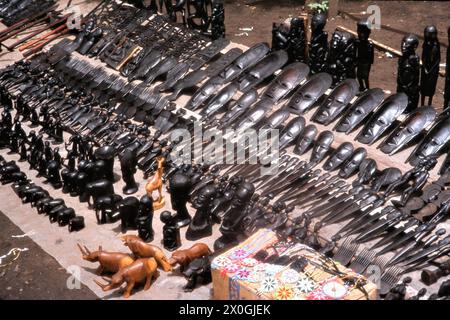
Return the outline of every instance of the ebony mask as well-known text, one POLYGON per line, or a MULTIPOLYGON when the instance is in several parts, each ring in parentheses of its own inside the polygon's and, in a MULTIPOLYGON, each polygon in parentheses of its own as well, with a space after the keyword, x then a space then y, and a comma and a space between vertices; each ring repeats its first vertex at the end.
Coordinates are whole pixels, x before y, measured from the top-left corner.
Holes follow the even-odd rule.
POLYGON ((366 91, 351 105, 333 129, 339 132, 344 132, 348 134, 360 124, 383 100, 384 96, 383 90, 378 88, 374 88, 366 91))
POLYGON ((287 65, 281 72, 269 85, 265 91, 264 90, 263 96, 268 98, 276 102, 280 101, 282 99, 290 92, 302 82, 307 76, 309 72, 309 67, 303 63, 298 62, 287 65))
POLYGON ((320 106, 311 119, 316 122, 327 125, 334 121, 338 117, 348 104, 354 97, 358 91, 358 82, 354 79, 346 79, 336 86, 326 99, 320 106))
POLYGON ((336 169, 342 165, 352 154, 354 149, 352 144, 348 142, 346 142, 341 144, 329 158, 325 163, 323 167, 326 171, 332 171, 336 169))
POLYGON ((303 130, 305 125, 305 120, 303 117, 299 116, 288 123, 285 128, 282 132, 280 139, 279 144, 280 149, 284 149, 286 147, 298 137, 303 130))
POLYGON ((324 131, 319 134, 319 135, 315 144, 314 145, 311 156, 310 161, 312 163, 318 163, 324 159, 330 149, 334 139, 334 134, 330 131, 324 131))
POLYGON ((450 140, 450 118, 448 117, 440 121, 435 124, 421 142, 410 155, 407 161, 412 165, 416 165, 422 160, 427 157, 438 154, 448 143, 450 140))
POLYGON ((415 138, 427 127, 435 120, 437 114, 434 108, 430 106, 425 106, 427 107, 422 107, 416 110, 408 116, 406 120, 405 120, 395 128, 393 132, 387 137, 379 147, 381 150, 383 152, 390 155, 394 154, 405 146, 411 141, 415 138))
POLYGON ((285 107, 292 113, 300 115, 308 111, 318 100, 332 84, 332 79, 330 75, 326 73, 320 73, 313 76, 302 86, 298 89, 289 101, 285 107))
POLYGON ((240 91, 245 92, 253 88, 270 76, 276 71, 281 68, 287 63, 288 59, 288 54, 284 50, 280 50, 272 53, 268 55, 250 69, 238 79, 239 89, 240 91))
POLYGON ((354 174, 359 168, 361 164, 364 160, 366 158, 367 152, 364 148, 357 148, 350 157, 345 163, 342 167, 339 173, 339 176, 343 178, 348 178, 354 174))
POLYGON ((314 142, 318 132, 317 128, 313 125, 310 125, 306 126, 301 134, 298 138, 296 142, 296 145, 294 149, 294 153, 300 155, 304 154, 314 142))
POLYGON ((394 122, 403 112, 406 108, 408 104, 408 97, 403 93, 398 93, 388 97, 382 104, 369 121, 360 132, 356 138, 359 142, 370 145, 374 143, 394 122))

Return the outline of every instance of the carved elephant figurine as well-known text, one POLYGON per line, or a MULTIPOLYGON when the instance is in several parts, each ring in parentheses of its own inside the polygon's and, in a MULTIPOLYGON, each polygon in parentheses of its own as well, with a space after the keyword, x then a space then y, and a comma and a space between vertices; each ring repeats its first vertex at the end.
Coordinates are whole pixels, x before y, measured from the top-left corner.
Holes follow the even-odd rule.
POLYGON ((90 199, 92 196, 93 200, 94 205, 96 201, 99 197, 104 196, 106 196, 115 194, 114 189, 112 182, 106 179, 101 179, 87 184, 86 187, 85 192, 88 200, 88 204, 91 205, 90 199))
POLYGON ((57 217, 56 217, 58 225, 60 226, 64 226, 68 225, 70 220, 76 216, 75 212, 73 208, 68 208, 63 210, 62 210, 57 213, 57 217))
POLYGON ((20 168, 14 163, 16 162, 9 162, 0 168, 0 181, 4 184, 9 182, 6 182, 11 180, 12 173, 13 174, 19 172, 20 172, 20 168))
POLYGON ((139 211, 140 201, 135 197, 126 197, 120 202, 118 206, 120 214, 121 222, 121 232, 125 232, 129 229, 137 229, 136 219, 139 211))
POLYGON ((58 199, 53 199, 47 202, 42 203, 38 205, 37 204, 38 212, 39 213, 48 215, 52 209, 59 206, 64 205, 64 200, 60 198, 56 198, 58 199))
POLYGON ((4 186, 4 184, 13 183, 19 183, 23 184, 27 182, 28 182, 28 180, 26 174, 20 171, 18 172, 14 172, 3 176, 1 182, 4 186))
POLYGON ((98 224, 103 224, 109 221, 111 222, 115 221, 118 215, 117 214, 119 210, 118 205, 122 200, 122 196, 115 194, 109 194, 107 195, 101 196, 96 199, 94 203, 94 207, 98 224))

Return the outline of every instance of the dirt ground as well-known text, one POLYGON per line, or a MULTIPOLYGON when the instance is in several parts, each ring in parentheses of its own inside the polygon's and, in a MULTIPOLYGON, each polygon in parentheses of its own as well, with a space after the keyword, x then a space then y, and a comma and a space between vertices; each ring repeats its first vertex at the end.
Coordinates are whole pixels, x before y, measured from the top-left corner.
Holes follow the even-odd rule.
MULTIPOLYGON (((445 63, 446 50, 448 45, 447 40, 447 29, 450 25, 450 1, 357 1, 341 0, 339 10, 349 13, 358 18, 366 17, 365 11, 369 5, 376 5, 380 7, 381 17, 381 24, 396 29, 422 36, 424 27, 433 23, 438 29, 438 36, 441 43, 441 63, 445 63)), ((262 41, 271 42, 271 34, 272 22, 281 22, 290 17, 299 15, 304 9, 302 0, 225 0, 226 27, 227 37, 232 41, 249 46, 262 41), (253 31, 243 31, 238 28, 250 28, 253 27, 253 31)), ((394 93, 396 89, 397 63, 397 58, 388 58, 384 52, 376 51, 370 79, 372 87, 378 87, 394 93)), ((382 28, 381 30, 374 30, 371 35, 372 39, 399 50, 404 33, 387 30, 382 28)), ((330 36, 337 26, 342 26, 356 31, 356 21, 340 15, 329 19, 326 29, 330 36)), ((439 77, 436 93, 432 104, 438 109, 442 109, 443 101, 444 77, 439 77)), ((422 49, 422 40, 417 51, 420 57, 422 49)))
MULTIPOLYGON (((17 260, 7 267, 0 267, 0 299, 95 299, 96 295, 85 286, 78 290, 69 290, 66 285, 68 275, 65 269, 60 266, 56 260, 45 252, 28 237, 14 238, 10 236, 24 233, 0 212, 0 256, 7 253, 11 248, 17 247, 21 248, 26 247, 30 250, 23 252, 17 260)), ((225 0, 227 37, 232 41, 246 45, 251 45, 257 42, 266 41, 270 43, 272 22, 280 22, 289 17, 297 15, 303 10, 301 0, 225 0), (253 26, 253 31, 242 31, 238 28, 252 28, 253 26), (242 33, 247 32, 248 36, 242 33)), ((435 24, 439 31, 439 37, 442 43, 442 55, 444 59, 447 42, 446 32, 450 19, 450 2, 444 1, 341 1, 340 10, 350 13, 358 17, 363 17, 363 12, 369 4, 379 5, 381 9, 381 23, 391 27, 421 35, 426 24, 435 24)), ((377 87, 394 92, 396 87, 396 69, 397 59, 388 57, 382 52, 376 51, 376 58, 371 75, 371 86, 377 87)), ((402 33, 384 30, 377 30, 372 33, 372 38, 399 50, 402 33)), ((339 16, 328 21, 327 29, 330 34, 339 25, 355 30, 355 20, 339 16)), ((443 99, 442 94, 444 83, 442 76, 438 82, 434 106, 441 108, 443 99)), ((417 52, 421 53, 421 45, 417 52)))
POLYGON ((16 260, 12 261, 13 256, 6 257, 1 263, 0 272, 0 300, 13 299, 32 299, 59 300, 82 299, 97 299, 97 296, 83 284, 80 285, 80 289, 69 289, 66 284, 70 274, 52 257, 45 252, 33 241, 28 236, 22 237, 15 237, 24 233, 2 213, 0 211, 0 255, 4 255, 14 248, 27 248, 29 251, 23 251, 16 260))

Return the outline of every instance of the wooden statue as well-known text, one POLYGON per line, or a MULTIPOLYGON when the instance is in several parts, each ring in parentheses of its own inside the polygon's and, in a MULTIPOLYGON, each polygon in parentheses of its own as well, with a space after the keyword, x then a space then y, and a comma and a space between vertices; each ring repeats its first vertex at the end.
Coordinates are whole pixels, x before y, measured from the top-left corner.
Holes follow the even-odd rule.
MULTIPOLYGON (((103 284, 96 280, 93 281, 100 286, 103 291, 108 291, 116 288, 120 286, 125 282, 127 283, 123 296, 124 298, 128 298, 131 294, 131 292, 134 287, 136 283, 141 283, 145 282, 144 290, 148 290, 150 287, 152 279, 155 278, 156 279, 159 275, 157 268, 157 261, 153 258, 145 258, 141 259, 138 259, 130 265, 126 267, 122 268, 112 276, 108 284, 103 284)), ((106 276, 102 278, 106 280, 106 276)))
POLYGON ((450 99, 450 28, 449 26, 447 33, 448 31, 448 42, 449 46, 447 49, 446 58, 445 77, 444 99, 444 109, 446 109, 449 107, 450 99))
POLYGON ((202 258, 200 257, 208 256, 212 254, 212 252, 208 246, 204 243, 197 243, 188 249, 178 250, 174 252, 169 260, 169 262, 173 268, 176 264, 180 264, 180 271, 183 272, 185 268, 189 265, 190 262, 197 258, 202 258))
POLYGON ((137 236, 133 235, 126 235, 121 237, 122 241, 126 247, 127 245, 134 255, 139 258, 149 258, 153 257, 157 261, 159 266, 166 272, 173 270, 167 258, 161 248, 150 244, 145 243, 144 241, 137 236))
POLYGON ((163 230, 163 238, 162 242, 165 249, 171 251, 175 250, 181 246, 181 242, 180 229, 176 223, 176 219, 172 215, 170 211, 163 211, 160 216, 161 222, 164 223, 163 230))
POLYGON ((422 106, 425 105, 425 97, 428 97, 428 105, 432 105, 432 100, 436 90, 436 86, 439 74, 440 54, 440 45, 439 41, 437 37, 437 27, 433 26, 427 26, 424 31, 424 40, 422 54, 422 62, 420 80, 421 104, 422 106))
POLYGON ((91 252, 85 245, 84 248, 79 244, 77 244, 80 251, 81 251, 83 259, 90 262, 99 262, 100 264, 96 272, 99 276, 104 272, 117 272, 121 269, 126 267, 132 264, 135 260, 129 255, 124 253, 116 252, 111 252, 103 251, 100 245, 98 251, 91 252))
POLYGON ((158 190, 159 196, 157 200, 153 202, 153 206, 154 210, 157 210, 163 208, 165 204, 165 198, 162 193, 162 188, 163 184, 162 180, 164 167, 165 159, 164 157, 161 157, 157 159, 157 169, 153 177, 147 183, 145 188, 146 192, 149 197, 153 197, 152 196, 153 191, 158 190))
POLYGON ((368 40, 371 32, 370 26, 367 20, 363 20, 358 22, 357 27, 358 38, 356 41, 357 70, 357 77, 360 87, 360 92, 370 88, 369 85, 369 77, 371 66, 374 62, 374 49, 372 41, 368 40))
POLYGON ((397 92, 404 92, 408 97, 408 105, 406 109, 406 113, 410 113, 418 107, 419 93, 420 61, 420 60, 415 51, 418 45, 418 38, 414 35, 405 35, 402 41, 401 50, 402 48, 402 56, 398 60, 397 87, 397 92))
POLYGON ((315 14, 311 20, 311 39, 309 47, 309 64, 312 75, 326 70, 326 63, 328 47, 328 34, 324 30, 327 20, 326 16, 323 14, 315 14))

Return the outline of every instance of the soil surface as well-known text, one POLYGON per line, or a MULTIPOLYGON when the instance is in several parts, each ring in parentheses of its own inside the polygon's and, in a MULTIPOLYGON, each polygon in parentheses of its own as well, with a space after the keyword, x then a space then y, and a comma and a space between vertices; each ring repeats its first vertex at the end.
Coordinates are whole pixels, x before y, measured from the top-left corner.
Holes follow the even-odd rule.
POLYGON ((21 252, 17 259, 13 260, 15 256, 14 254, 4 258, 0 264, 0 300, 13 299, 24 299, 28 300, 43 299, 47 300, 94 299, 98 297, 88 288, 80 283, 79 288, 69 289, 67 285, 68 279, 70 284, 72 283, 69 278, 71 275, 51 256, 44 251, 32 240, 28 236, 22 237, 12 237, 23 235, 23 232, 2 213, 0 211, 0 256, 7 254, 12 248, 28 249, 28 251, 21 252))

